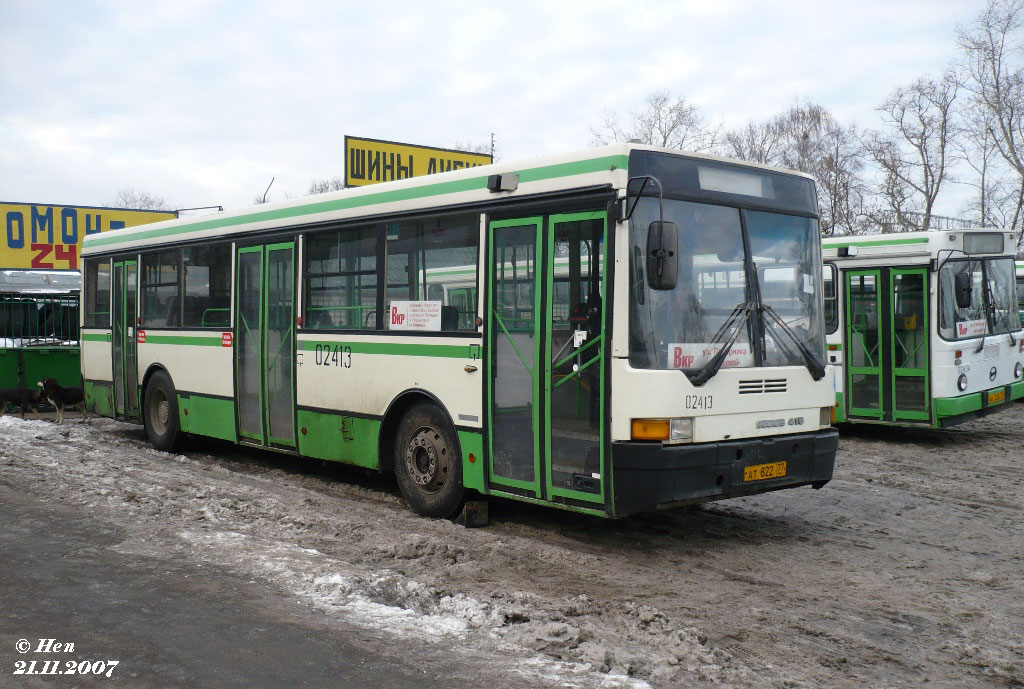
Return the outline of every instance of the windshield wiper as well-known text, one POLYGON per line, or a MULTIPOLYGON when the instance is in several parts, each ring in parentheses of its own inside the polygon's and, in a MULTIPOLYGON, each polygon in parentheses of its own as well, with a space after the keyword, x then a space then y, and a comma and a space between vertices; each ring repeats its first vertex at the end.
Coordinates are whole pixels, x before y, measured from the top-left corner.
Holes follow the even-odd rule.
MULTIPOLYGON (((985 285, 986 296, 988 300, 991 319, 993 325, 992 329, 994 332, 996 323, 1007 328, 1007 333, 1011 342, 1011 346, 1015 345, 1016 341, 1012 333, 1012 323, 1008 318, 1009 311, 1003 311, 1004 316, 999 320, 997 315, 999 311, 996 307, 996 302, 990 281, 986 280, 985 285)), ((976 352, 981 352, 984 346, 984 335, 981 344, 976 352)))
POLYGON ((725 334, 731 325, 733 329, 728 340, 716 354, 694 373, 686 372, 687 377, 695 387, 700 387, 717 374, 723 364, 751 313, 757 308, 757 304, 753 302, 746 302, 735 307, 729 317, 710 341, 709 346, 713 347, 722 342, 725 334))
MULTIPOLYGON (((760 308, 762 312, 768 314, 778 324, 780 329, 788 335, 802 355, 805 361, 805 365, 815 381, 821 380, 825 374, 825 367, 810 351, 805 344, 792 330, 776 311, 770 305, 762 304, 760 308)), ((782 341, 778 337, 774 330, 766 328, 778 342, 782 345, 782 341)))

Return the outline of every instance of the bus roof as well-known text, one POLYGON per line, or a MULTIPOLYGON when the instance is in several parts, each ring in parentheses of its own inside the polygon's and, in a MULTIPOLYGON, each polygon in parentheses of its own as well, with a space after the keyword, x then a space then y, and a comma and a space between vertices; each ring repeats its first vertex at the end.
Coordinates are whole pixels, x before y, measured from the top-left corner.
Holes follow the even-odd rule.
POLYGON ((606 146, 528 160, 505 162, 337 191, 208 215, 165 221, 86 236, 82 256, 144 247, 288 227, 297 227, 368 216, 380 216, 435 208, 456 207, 495 199, 562 191, 572 189, 605 187, 619 189, 626 187, 630 152, 634 150, 656 151, 693 158, 724 162, 813 179, 803 173, 709 155, 635 144, 614 144, 606 146), (506 173, 518 174, 518 188, 513 192, 487 190, 488 176, 506 173))
POLYGON ((984 235, 1001 236, 1003 240, 998 251, 974 249, 968 246, 970 255, 990 255, 1015 256, 1016 246, 1014 233, 995 228, 970 228, 966 229, 947 229, 909 232, 822 238, 822 249, 824 260, 853 261, 869 261, 873 259, 918 259, 910 262, 924 262, 939 257, 940 252, 944 254, 965 254, 965 237, 984 235))

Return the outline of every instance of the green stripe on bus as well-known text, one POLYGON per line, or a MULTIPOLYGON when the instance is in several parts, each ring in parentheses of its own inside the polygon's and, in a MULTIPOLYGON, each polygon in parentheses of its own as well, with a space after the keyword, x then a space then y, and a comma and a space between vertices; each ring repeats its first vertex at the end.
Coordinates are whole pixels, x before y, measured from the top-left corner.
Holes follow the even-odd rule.
POLYGON ((150 335, 146 334, 143 344, 162 344, 181 345, 204 346, 222 346, 222 339, 219 335, 215 337, 201 336, 158 335, 150 335))
MULTIPOLYGON (((305 351, 315 351, 318 346, 328 348, 332 351, 336 348, 346 348, 343 353, 389 355, 479 359, 480 355, 479 344, 467 345, 442 345, 399 343, 365 342, 319 341, 307 340, 300 342, 301 349, 305 351)), ((339 355, 343 354, 339 349, 339 355)))
POLYGON ((871 241, 853 241, 837 242, 823 241, 822 245, 823 249, 843 248, 852 246, 859 247, 887 246, 894 245, 902 245, 925 244, 929 241, 928 238, 909 238, 907 239, 877 240, 871 241))
POLYGON ((110 341, 110 333, 83 333, 81 337, 82 341, 106 342, 110 341))
MULTIPOLYGON (((200 220, 186 225, 142 231, 123 238, 113 232, 89 238, 88 247, 94 247, 125 243, 200 231, 275 220, 283 220, 322 213, 449 194, 486 189, 487 175, 466 179, 406 188, 359 196, 266 211, 259 211, 235 217, 200 220)), ((556 178, 604 171, 628 167, 628 156, 616 155, 574 162, 557 164, 519 171, 520 182, 533 182, 556 178)))

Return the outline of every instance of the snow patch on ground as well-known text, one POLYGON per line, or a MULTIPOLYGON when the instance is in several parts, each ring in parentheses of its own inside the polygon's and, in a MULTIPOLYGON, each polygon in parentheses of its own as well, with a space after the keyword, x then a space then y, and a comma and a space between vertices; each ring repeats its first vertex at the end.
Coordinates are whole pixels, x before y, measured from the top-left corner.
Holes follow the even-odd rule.
POLYGON ((416 518, 389 489, 296 469, 296 460, 227 449, 170 455, 150 449, 138 427, 98 418, 86 425, 0 419, 0 480, 54 500, 87 507, 130 535, 119 550, 182 555, 265 582, 331 618, 350 620, 405 637, 432 640, 476 658, 505 663, 518 683, 590 687, 727 687, 909 686, 973 687, 1024 684, 1024 611, 1018 593, 1024 549, 1020 528, 1024 491, 1024 404, 951 432, 844 433, 835 481, 820 492, 802 489, 736 500, 695 511, 673 511, 616 522, 600 522, 553 511, 500 503, 490 528, 467 530, 447 522, 416 518))

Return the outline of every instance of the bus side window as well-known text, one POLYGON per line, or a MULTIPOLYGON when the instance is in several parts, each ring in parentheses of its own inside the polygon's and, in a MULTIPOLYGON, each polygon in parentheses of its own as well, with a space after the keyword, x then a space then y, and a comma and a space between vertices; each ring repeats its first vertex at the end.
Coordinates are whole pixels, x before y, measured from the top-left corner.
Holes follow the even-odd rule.
POLYGON ((370 330, 376 329, 378 269, 377 262, 378 230, 368 227, 307 236, 305 283, 305 326, 312 329, 338 330, 345 329, 370 330))
POLYGON ((475 214, 460 214, 449 216, 415 219, 387 225, 387 266, 386 307, 393 301, 418 301, 441 302, 441 331, 476 330, 476 300, 467 298, 477 285, 479 232, 479 216, 475 214))

